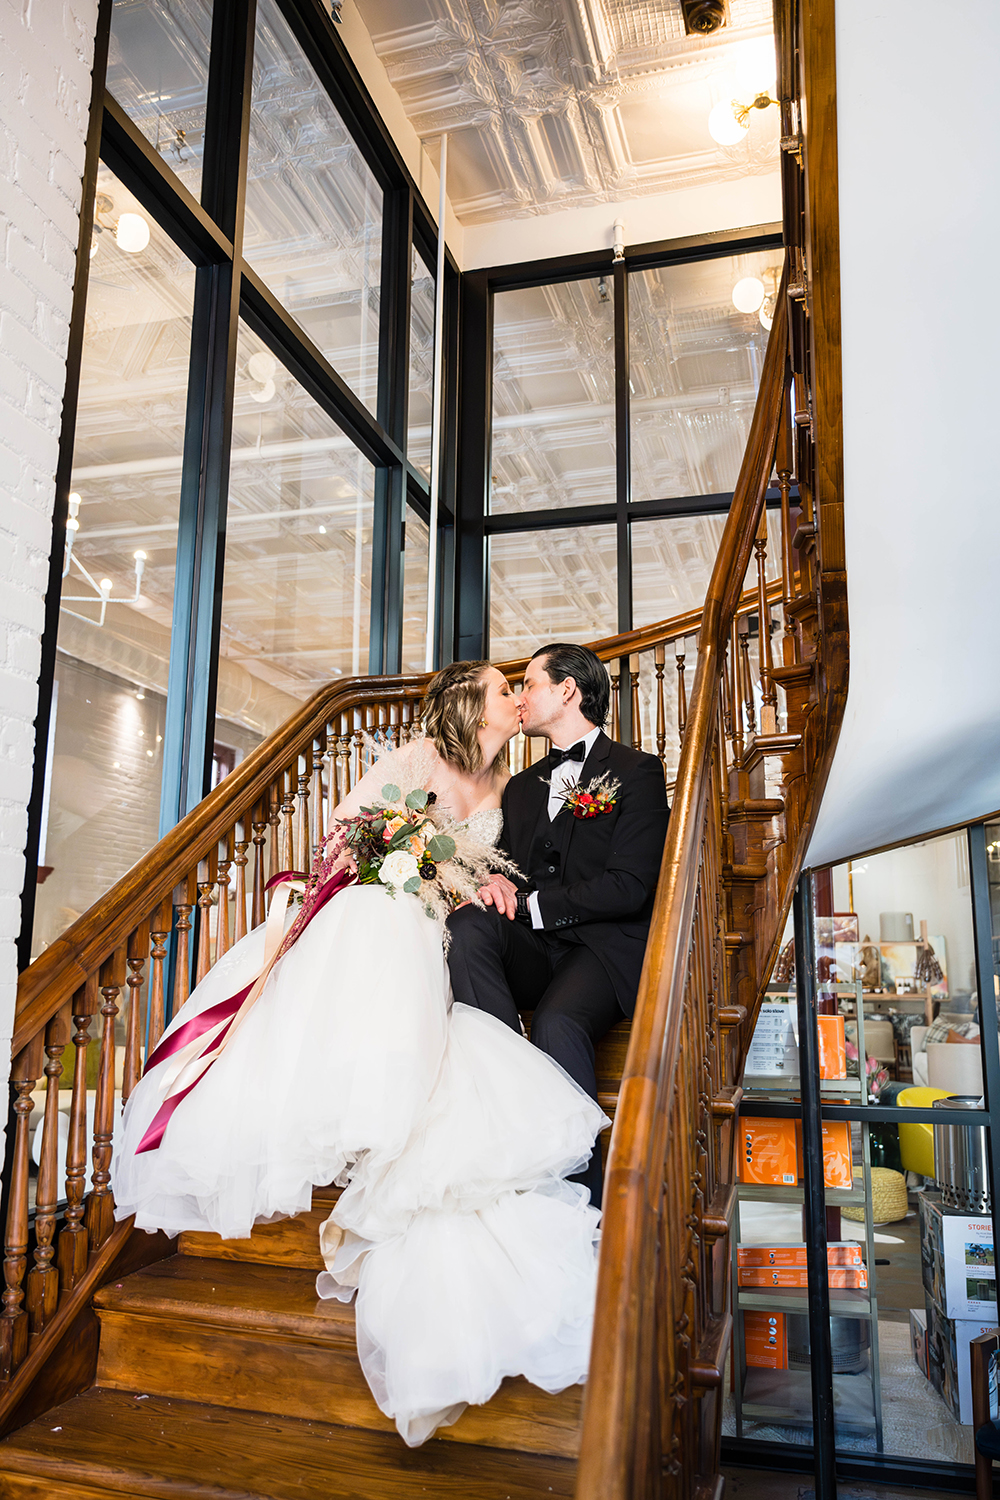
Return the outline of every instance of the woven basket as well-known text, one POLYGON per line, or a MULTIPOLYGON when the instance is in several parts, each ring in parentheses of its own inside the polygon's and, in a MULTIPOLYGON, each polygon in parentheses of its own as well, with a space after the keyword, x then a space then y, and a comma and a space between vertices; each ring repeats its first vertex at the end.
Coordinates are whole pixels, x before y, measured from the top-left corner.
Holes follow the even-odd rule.
MULTIPOLYGON (((871 1174, 873 1223, 880 1224, 895 1222, 906 1217, 908 1209, 905 1175, 891 1169, 882 1167, 871 1167, 871 1174)), ((853 1222, 864 1222, 866 1212, 860 1207, 842 1207, 841 1216, 853 1222)), ((861 1173, 856 1169, 854 1177, 859 1178, 861 1173)))

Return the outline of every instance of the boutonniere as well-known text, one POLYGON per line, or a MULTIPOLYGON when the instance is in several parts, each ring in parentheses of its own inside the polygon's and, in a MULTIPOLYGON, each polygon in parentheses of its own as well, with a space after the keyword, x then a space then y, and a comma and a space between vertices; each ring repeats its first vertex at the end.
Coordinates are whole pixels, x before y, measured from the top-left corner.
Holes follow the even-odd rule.
POLYGON ((578 783, 559 794, 576 819, 589 819, 610 812, 616 804, 621 782, 609 780, 607 773, 585 785, 578 783))

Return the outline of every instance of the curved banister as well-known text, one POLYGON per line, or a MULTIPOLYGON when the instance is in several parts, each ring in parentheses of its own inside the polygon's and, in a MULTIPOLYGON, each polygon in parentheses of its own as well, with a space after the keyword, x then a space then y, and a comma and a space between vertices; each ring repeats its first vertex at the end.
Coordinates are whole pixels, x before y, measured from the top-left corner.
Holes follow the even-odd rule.
POLYGON ((651 1245, 662 1182, 692 930, 692 923, 701 872, 701 848, 715 734, 715 715, 728 635, 738 606, 770 478, 784 395, 787 358, 787 263, 777 300, 750 436, 705 602, 694 683, 651 928, 619 1099, 606 1181, 599 1282, 590 1375, 587 1382, 577 1500, 624 1500, 632 1494, 637 1453, 642 1460, 639 1426, 645 1420, 641 1364, 648 1355, 648 1308, 642 1289, 655 1261, 651 1245))
MULTIPOLYGON (((227 777, 110 888, 102 899, 82 915, 23 971, 19 978, 12 1050, 15 1056, 130 933, 157 899, 166 897, 195 861, 204 858, 234 821, 248 814, 270 786, 275 764, 294 755, 340 713, 360 711, 403 699, 416 703, 421 697, 429 675, 423 673, 390 677, 338 679, 317 691, 297 712, 253 750, 227 777)), ((691 636, 699 630, 701 610, 689 610, 667 620, 592 643, 594 649, 604 662, 630 656, 691 636)), ((502 663, 499 668, 512 680, 524 672, 528 658, 502 663)), ((741 611, 756 609, 756 594, 749 590, 741 601, 741 611)), ((780 597, 780 583, 770 586, 770 597, 780 597)))

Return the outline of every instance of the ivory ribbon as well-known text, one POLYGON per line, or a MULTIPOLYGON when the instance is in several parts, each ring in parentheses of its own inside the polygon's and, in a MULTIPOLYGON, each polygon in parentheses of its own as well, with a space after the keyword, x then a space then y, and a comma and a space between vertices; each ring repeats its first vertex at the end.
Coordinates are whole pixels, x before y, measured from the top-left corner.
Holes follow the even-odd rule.
POLYGON ((136 1155, 158 1148, 173 1112, 224 1051, 258 999, 276 962, 293 944, 329 899, 356 879, 352 872, 340 869, 321 886, 310 909, 294 934, 291 945, 285 941, 284 919, 293 890, 304 888, 305 875, 292 871, 281 872, 266 884, 274 892, 266 921, 263 963, 257 977, 230 997, 210 1007, 163 1038, 147 1059, 144 1074, 168 1059, 172 1060, 163 1077, 164 1099, 137 1148, 136 1155))

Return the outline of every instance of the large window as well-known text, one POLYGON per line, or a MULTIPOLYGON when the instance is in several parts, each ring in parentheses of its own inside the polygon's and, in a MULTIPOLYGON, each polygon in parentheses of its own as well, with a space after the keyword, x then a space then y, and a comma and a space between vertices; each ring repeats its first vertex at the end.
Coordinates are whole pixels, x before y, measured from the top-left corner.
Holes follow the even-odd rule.
POLYGON ((83 355, 71 361, 66 410, 78 412, 57 495, 53 587, 62 587, 58 626, 44 642, 31 848, 41 869, 26 908, 23 960, 53 941, 249 750, 335 677, 423 666, 427 613, 429 466, 434 342, 434 221, 385 135, 327 10, 283 0, 221 6, 210 0, 113 0, 104 107, 93 118, 85 208, 93 208, 93 233, 81 252, 73 317, 83 355))
POLYGON ((103 167, 98 178, 89 293, 79 380, 79 404, 68 518, 63 541, 63 571, 33 944, 36 953, 97 899, 157 839, 195 276, 195 269, 117 177, 103 167))
MULTIPOLYGON (((486 278, 492 298, 492 362, 487 454, 489 489, 482 516, 489 576, 481 601, 490 654, 499 659, 520 656, 548 637, 586 640, 655 623, 701 607, 745 450, 771 318, 781 254, 777 235, 754 240, 643 253, 642 262, 626 259, 573 280, 563 270, 518 266, 486 278)), ((474 641, 476 549, 465 546, 459 598, 461 640, 474 641)), ((775 527, 768 525, 767 574, 773 580, 780 568, 775 527)))

